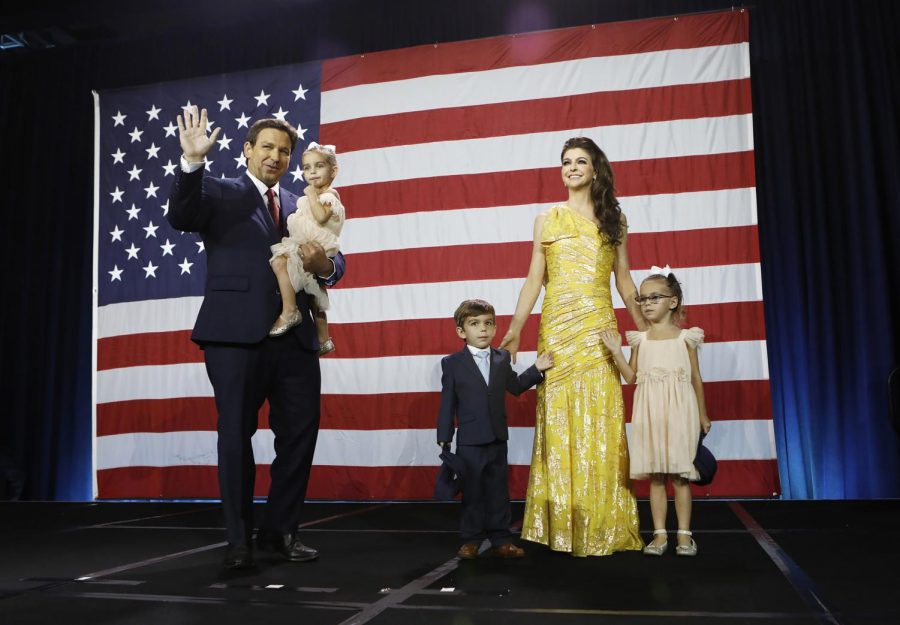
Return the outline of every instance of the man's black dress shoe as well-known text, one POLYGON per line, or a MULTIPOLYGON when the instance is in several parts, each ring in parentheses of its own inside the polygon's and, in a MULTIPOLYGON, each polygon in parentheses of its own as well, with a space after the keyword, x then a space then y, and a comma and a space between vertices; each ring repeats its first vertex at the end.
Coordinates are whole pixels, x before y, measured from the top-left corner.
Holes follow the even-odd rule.
POLYGON ((280 554, 286 559, 293 562, 301 562, 313 560, 318 557, 318 550, 305 546, 298 538, 288 534, 281 535, 261 530, 257 536, 257 545, 262 550, 269 551, 273 551, 280 554))
POLYGON ((252 552, 248 545, 243 544, 239 545, 233 545, 229 544, 226 549, 224 561, 223 565, 225 569, 231 570, 252 568, 254 565, 252 556, 252 552))

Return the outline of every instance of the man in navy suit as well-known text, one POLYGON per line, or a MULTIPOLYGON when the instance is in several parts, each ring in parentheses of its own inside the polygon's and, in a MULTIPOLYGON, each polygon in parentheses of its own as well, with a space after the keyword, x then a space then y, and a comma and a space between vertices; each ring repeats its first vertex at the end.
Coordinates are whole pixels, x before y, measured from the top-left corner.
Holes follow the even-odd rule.
MULTIPOLYGON (((295 533, 305 495, 319 427, 320 395, 319 343, 305 294, 297 298, 303 321, 283 336, 271 338, 267 335, 282 307, 276 280, 269 263, 271 245, 281 240, 288 215, 296 208, 297 196, 280 187, 279 180, 286 171, 298 137, 292 125, 277 119, 262 119, 251 125, 243 148, 247 173, 231 180, 204 176, 204 158, 216 141, 220 128, 207 135, 207 111, 194 108, 177 117, 183 156, 180 169, 172 186, 167 218, 173 227, 201 234, 207 258, 207 278, 204 298, 191 336, 203 349, 207 372, 214 391, 218 420, 218 475, 228 541, 224 565, 228 569, 252 567, 251 535, 254 527, 252 504, 256 465, 250 440, 257 429, 258 410, 267 398, 270 406, 269 423, 275 437, 275 458, 271 467, 271 483, 263 522, 256 539, 259 547, 276 551, 292 562, 316 559, 317 551, 302 544, 295 533)), ((313 244, 301 248, 305 268, 321 278, 325 285, 332 286, 343 275, 344 261, 340 254, 332 260, 313 244)))
POLYGON ((510 363, 508 351, 490 348, 490 344, 496 333, 495 310, 487 301, 474 299, 462 302, 454 314, 457 334, 466 344, 463 349, 442 359, 442 392, 437 431, 438 445, 448 446, 453 437, 455 418, 457 433, 456 455, 463 460, 461 534, 464 543, 456 554, 463 559, 476 559, 481 539, 488 538, 497 557, 517 558, 524 556, 524 550, 513 544, 510 529, 507 450, 508 431, 505 408, 505 392, 518 395, 543 380, 543 371, 553 365, 551 354, 540 354, 533 366, 517 376, 510 363))

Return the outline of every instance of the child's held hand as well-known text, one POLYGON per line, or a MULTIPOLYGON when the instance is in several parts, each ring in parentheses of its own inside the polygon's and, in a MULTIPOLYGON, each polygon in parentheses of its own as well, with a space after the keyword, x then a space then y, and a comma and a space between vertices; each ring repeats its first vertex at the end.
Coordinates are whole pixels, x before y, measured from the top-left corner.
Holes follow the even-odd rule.
POLYGON ((617 330, 608 329, 601 332, 600 336, 603 343, 610 351, 614 353, 621 349, 622 341, 621 336, 617 330))
POLYGON ((544 352, 538 356, 535 362, 535 366, 537 370, 542 372, 548 369, 553 367, 553 358, 552 354, 548 352, 544 352))

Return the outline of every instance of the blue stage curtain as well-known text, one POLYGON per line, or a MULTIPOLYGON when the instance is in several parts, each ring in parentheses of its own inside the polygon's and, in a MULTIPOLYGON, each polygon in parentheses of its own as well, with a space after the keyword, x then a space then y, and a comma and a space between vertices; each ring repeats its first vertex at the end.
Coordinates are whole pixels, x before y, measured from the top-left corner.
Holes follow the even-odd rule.
POLYGON ((893 2, 767 2, 763 10, 751 11, 751 41, 761 254, 771 382, 780 476, 784 498, 842 499, 900 496, 900 446, 889 420, 887 375, 898 360, 900 305, 900 116, 898 10, 893 2))
MULTIPOLYGON (((900 202, 900 96, 898 92, 900 15, 893 1, 757 0, 750 5, 752 81, 763 280, 776 440, 784 498, 900 497, 900 444, 888 421, 886 376, 900 360, 900 202)), ((337 0, 311 19, 305 2, 272 8, 263 38, 245 25, 261 16, 255 3, 247 3, 247 16, 232 26, 217 22, 199 34, 185 29, 167 35, 162 55, 159 41, 143 39, 138 28, 131 39, 37 51, 0 53, 0 159, 3 169, 0 265, 5 300, 0 308, 0 443, 26 475, 26 499, 91 499, 91 453, 92 125, 91 91, 408 46, 567 26, 729 9, 735 4, 727 0, 543 0, 470 0, 451 2, 337 0)), ((208 10, 234 13, 238 4, 226 1, 208 10)))

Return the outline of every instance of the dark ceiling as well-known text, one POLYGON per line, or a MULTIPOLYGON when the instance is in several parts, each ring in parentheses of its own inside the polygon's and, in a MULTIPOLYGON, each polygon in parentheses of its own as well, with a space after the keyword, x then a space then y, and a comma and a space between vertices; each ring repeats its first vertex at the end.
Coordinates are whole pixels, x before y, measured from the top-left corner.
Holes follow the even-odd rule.
POLYGON ((23 54, 30 50, 93 44, 112 44, 151 38, 157 39, 189 33, 200 23, 207 30, 227 29, 241 24, 268 7, 282 18, 317 4, 326 5, 325 0, 148 0, 142 3, 131 0, 92 0, 88 2, 69 2, 57 0, 35 0, 31 2, 6 3, 0 16, 0 54, 23 54))

